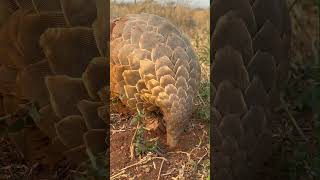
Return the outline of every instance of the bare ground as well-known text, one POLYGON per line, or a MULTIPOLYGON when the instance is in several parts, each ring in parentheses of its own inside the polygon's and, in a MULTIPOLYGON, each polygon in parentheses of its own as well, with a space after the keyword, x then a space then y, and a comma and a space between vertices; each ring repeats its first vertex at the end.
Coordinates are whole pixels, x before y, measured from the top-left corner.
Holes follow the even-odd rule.
POLYGON ((111 179, 194 179, 204 179, 208 176, 209 162, 209 136, 208 131, 209 125, 203 121, 195 119, 192 119, 189 126, 182 136, 180 143, 176 149, 170 149, 165 145, 166 135, 160 131, 147 131, 144 135, 144 139, 148 140, 152 139, 159 138, 159 142, 160 152, 150 152, 131 158, 131 152, 130 147, 134 146, 132 139, 138 127, 130 125, 130 122, 132 115, 124 109, 119 106, 123 105, 117 104, 117 112, 112 114, 111 125, 111 135, 110 139, 111 143, 110 148, 111 153, 110 156, 111 179))

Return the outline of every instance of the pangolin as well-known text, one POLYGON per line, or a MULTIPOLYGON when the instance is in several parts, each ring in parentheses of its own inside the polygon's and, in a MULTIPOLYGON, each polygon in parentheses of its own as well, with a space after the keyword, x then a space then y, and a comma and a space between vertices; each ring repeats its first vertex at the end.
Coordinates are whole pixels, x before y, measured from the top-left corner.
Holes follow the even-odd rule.
POLYGON ((211 139, 214 151, 212 156, 213 168, 213 179, 223 179, 227 180, 234 179, 261 179, 256 177, 257 173, 272 153, 273 139, 273 130, 279 127, 277 116, 274 112, 280 101, 280 88, 285 84, 288 73, 290 58, 290 49, 291 29, 289 13, 286 0, 214 0, 211 5, 211 76, 211 81, 213 85, 211 97, 211 112, 212 120, 211 139))
MULTIPOLYGON (((63 0, 51 0, 47 1, 37 0, 1 0, 0 5, 0 60, 0 116, 5 116, 9 114, 15 114, 22 106, 31 103, 35 105, 36 112, 32 111, 34 123, 31 127, 27 126, 16 132, 9 132, 9 137, 15 142, 27 161, 32 163, 37 162, 48 165, 54 164, 64 156, 71 160, 75 166, 89 159, 87 152, 97 155, 105 152, 107 145, 105 141, 107 135, 106 128, 108 123, 107 92, 108 65, 106 49, 107 40, 106 35, 108 25, 106 19, 106 0, 79 0, 75 1, 63 0)), ((12 124, 13 118, 7 118, 8 124, 12 124)), ((21 122, 25 116, 16 120, 21 122)))
POLYGON ((156 15, 143 13, 141 14, 132 14, 112 20, 111 24, 110 49, 110 90, 113 95, 121 97, 122 102, 126 104, 130 109, 147 112, 158 111, 163 114, 164 122, 166 129, 167 143, 171 148, 177 145, 179 137, 190 119, 196 94, 200 80, 201 68, 197 56, 188 37, 166 19, 156 15))

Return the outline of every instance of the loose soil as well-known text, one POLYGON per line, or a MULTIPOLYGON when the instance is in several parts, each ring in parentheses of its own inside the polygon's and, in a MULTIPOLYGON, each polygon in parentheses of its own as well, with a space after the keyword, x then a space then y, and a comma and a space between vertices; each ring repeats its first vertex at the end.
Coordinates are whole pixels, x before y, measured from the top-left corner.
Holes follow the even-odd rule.
POLYGON ((161 132, 160 130, 152 131, 146 131, 144 135, 144 140, 159 138, 161 152, 157 153, 151 153, 144 154, 140 157, 136 156, 132 159, 130 157, 130 150, 131 142, 137 128, 138 127, 130 125, 131 118, 133 117, 132 113, 128 112, 121 104, 117 104, 115 108, 117 112, 113 112, 111 116, 110 157, 111 179, 137 179, 141 180, 166 179, 204 179, 208 176, 209 162, 209 125, 208 123, 198 119, 191 119, 189 126, 183 134, 180 143, 174 150, 165 145, 166 139, 165 133, 161 132))

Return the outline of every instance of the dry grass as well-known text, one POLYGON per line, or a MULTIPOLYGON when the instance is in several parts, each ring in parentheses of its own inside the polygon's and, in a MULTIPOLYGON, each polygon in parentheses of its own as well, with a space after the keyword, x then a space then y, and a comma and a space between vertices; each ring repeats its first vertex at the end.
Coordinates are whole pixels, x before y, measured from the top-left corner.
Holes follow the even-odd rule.
POLYGON ((200 31, 205 30, 209 31, 209 9, 192 9, 188 4, 184 4, 174 5, 171 3, 167 3, 159 4, 152 1, 145 1, 134 4, 122 3, 118 4, 113 1, 111 3, 111 17, 118 17, 130 14, 149 13, 158 15, 166 18, 170 20, 174 24, 179 27, 183 31, 189 35, 193 34, 200 31))

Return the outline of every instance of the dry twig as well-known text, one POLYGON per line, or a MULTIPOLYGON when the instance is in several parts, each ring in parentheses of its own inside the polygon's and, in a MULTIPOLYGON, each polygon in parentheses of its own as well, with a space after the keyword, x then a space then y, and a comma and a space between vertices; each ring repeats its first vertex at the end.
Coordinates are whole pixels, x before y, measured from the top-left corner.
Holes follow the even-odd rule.
POLYGON ((116 174, 111 176, 110 179, 112 180, 123 174, 124 174, 125 170, 130 169, 128 168, 136 167, 134 166, 145 164, 153 160, 158 159, 162 159, 163 161, 167 161, 167 159, 163 157, 152 157, 148 156, 144 158, 139 161, 138 162, 128 166, 121 169, 119 173, 116 174))
POLYGON ((163 159, 160 167, 158 176, 157 180, 160 180, 162 167, 163 167, 164 160, 163 159))

